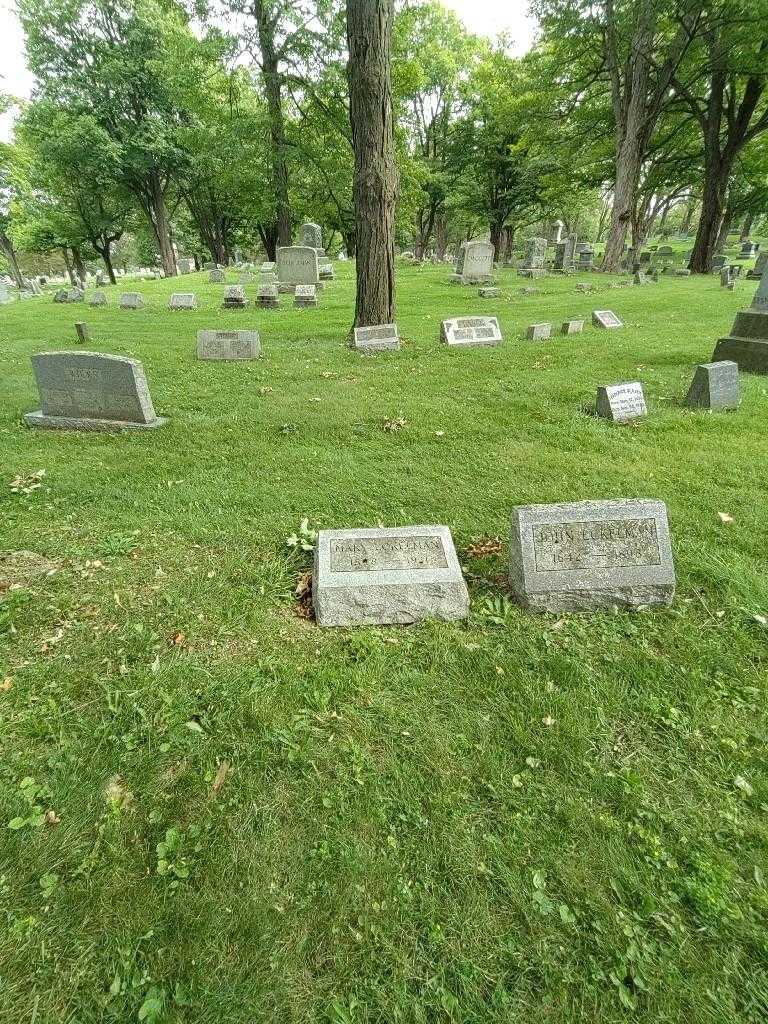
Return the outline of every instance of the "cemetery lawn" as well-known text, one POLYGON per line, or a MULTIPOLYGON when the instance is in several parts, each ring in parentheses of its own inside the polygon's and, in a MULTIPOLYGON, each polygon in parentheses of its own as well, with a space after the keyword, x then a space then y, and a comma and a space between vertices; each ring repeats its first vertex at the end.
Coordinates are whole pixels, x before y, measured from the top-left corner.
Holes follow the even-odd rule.
POLYGON ((0 552, 30 551, 50 562, 51 575, 26 576, 17 559, 0 561, 0 1022, 47 1024, 144 1021, 150 1024, 531 1024, 581 1021, 758 1022, 768 1013, 768 776, 766 738, 768 659, 768 378, 744 376, 741 410, 708 416, 678 407, 695 369, 750 301, 757 283, 739 281, 731 294, 712 278, 664 279, 656 286, 612 291, 600 275, 545 279, 529 297, 512 271, 502 271, 500 301, 446 283, 450 267, 399 268, 398 315, 404 350, 364 359, 344 347, 355 296, 348 263, 321 294, 318 310, 294 311, 285 295, 278 311, 247 310, 225 312, 206 274, 107 289, 110 306, 54 305, 50 296, 0 308, 0 552), (527 613, 511 602, 504 582, 508 520, 513 505, 619 497, 661 498, 668 506, 679 580, 671 610, 558 618, 527 613), (324 528, 445 522, 452 529, 473 599, 467 623, 320 631, 294 596, 311 561, 285 545, 304 517, 324 528), (72 348, 78 320, 89 323, 92 349, 141 358, 164 429, 120 436, 28 430, 20 417, 39 406, 29 356, 40 350, 72 348), (259 328, 264 358, 252 363, 203 363, 194 358, 198 328, 259 328), (645 384, 649 418, 622 428, 585 414, 599 384, 640 379, 645 384), (470 312, 499 315, 503 346, 450 351, 438 341, 440 319, 470 312), (529 323, 578 316, 588 320, 583 335, 537 343, 523 339, 529 323), (173 290, 197 291, 199 311, 169 313, 166 301, 173 290), (591 309, 613 309, 627 325, 610 333, 589 324, 591 309), (144 293, 146 309, 121 313, 116 294, 132 287, 144 293), (598 284, 595 296, 575 293, 577 280, 598 284))

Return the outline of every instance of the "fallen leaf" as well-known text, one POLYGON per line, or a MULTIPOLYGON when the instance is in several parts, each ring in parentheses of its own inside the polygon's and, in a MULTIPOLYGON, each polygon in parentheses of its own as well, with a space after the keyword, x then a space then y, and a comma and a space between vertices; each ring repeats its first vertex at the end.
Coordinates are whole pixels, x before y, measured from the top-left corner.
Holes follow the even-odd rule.
POLYGON ((182 647, 186 646, 186 638, 184 632, 178 631, 171 636, 170 640, 171 646, 182 647))
POLYGON ((555 724, 555 719, 550 716, 545 716, 542 720, 542 724, 547 727, 550 727, 555 724))
POLYGON ((480 538, 471 542, 466 549, 466 553, 471 557, 483 557, 488 555, 497 554, 502 551, 502 543, 500 538, 498 536, 489 538, 480 538))
POLYGON ((230 762, 225 760, 219 764, 212 786, 212 795, 218 795, 224 784, 231 767, 230 762))
POLYGON ((12 677, 9 676, 4 678, 0 684, 0 691, 4 692, 8 692, 13 688, 13 684, 12 677))
POLYGON ((730 524, 734 522, 733 517, 726 513, 722 512, 718 512, 717 515, 720 520, 722 524, 730 524))
POLYGON ((750 783, 742 776, 738 774, 733 781, 734 785, 747 796, 752 796, 754 791, 750 783))
POLYGON ((50 825, 56 825, 60 823, 61 819, 59 815, 52 809, 48 809, 45 813, 44 818, 45 824, 50 825))

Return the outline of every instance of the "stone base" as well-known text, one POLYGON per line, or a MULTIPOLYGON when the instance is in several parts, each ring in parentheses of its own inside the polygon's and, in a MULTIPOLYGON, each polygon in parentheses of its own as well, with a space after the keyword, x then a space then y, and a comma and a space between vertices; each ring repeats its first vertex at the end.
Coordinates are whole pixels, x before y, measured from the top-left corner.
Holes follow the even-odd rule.
MULTIPOLYGON (((279 294, 294 294, 296 286, 295 284, 291 284, 278 282, 278 290, 279 294)), ((314 286, 318 292, 322 291, 324 286, 322 281, 320 281, 314 286)))
POLYGON ((768 339, 764 340, 733 336, 718 339, 712 358, 713 362, 731 360, 737 363, 740 371, 757 374, 768 374, 768 339))
POLYGON ((610 611, 615 608, 634 609, 644 606, 662 605, 669 606, 673 600, 676 587, 672 584, 641 587, 621 587, 613 589, 595 590, 552 591, 530 595, 515 593, 516 600, 524 607, 537 612, 557 614, 565 612, 594 611, 610 611))
POLYGON ((313 593, 316 619, 320 626, 336 626, 410 624, 429 619, 452 621, 466 618, 469 611, 469 597, 465 583, 456 582, 368 586, 321 588, 313 593))
POLYGON ((243 309, 247 308, 247 301, 224 301, 222 308, 227 309, 243 309))
POLYGON ((155 429, 167 423, 168 419, 163 417, 159 417, 149 423, 132 422, 70 417, 60 417, 44 415, 41 410, 23 415, 26 426, 43 429, 117 433, 126 431, 147 430, 155 429))
POLYGON ((256 303, 257 308, 270 309, 275 309, 279 308, 279 301, 275 298, 257 298, 256 303))
POLYGON ((525 268, 518 270, 519 276, 534 279, 539 279, 547 276, 548 271, 544 269, 538 269, 525 268))

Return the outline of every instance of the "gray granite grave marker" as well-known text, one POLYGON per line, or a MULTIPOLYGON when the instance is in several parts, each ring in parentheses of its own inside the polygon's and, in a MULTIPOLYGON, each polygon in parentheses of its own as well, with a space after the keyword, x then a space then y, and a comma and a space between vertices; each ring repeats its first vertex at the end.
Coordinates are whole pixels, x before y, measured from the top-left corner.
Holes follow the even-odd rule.
POLYGON ((296 284, 294 287, 294 306, 298 308, 307 308, 316 307, 318 303, 316 286, 308 284, 296 284))
POLYGON ((584 319, 570 319, 572 320, 567 320, 562 323, 561 334, 568 335, 582 333, 584 326, 584 319))
POLYGON ((89 305, 93 307, 107 305, 107 298, 106 294, 100 291, 94 292, 89 301, 89 305))
POLYGON ((738 312, 730 335, 718 340, 713 356, 713 361, 732 360, 737 363, 740 371, 758 374, 768 374, 768 273, 764 273, 749 309, 738 312))
POLYGON ((480 316, 471 316, 446 320, 442 322, 441 333, 441 339, 451 347, 488 346, 494 346, 502 343, 502 337, 497 318, 480 316))
POLYGON ((642 385, 638 382, 624 382, 618 384, 599 387, 597 391, 596 413, 600 417, 607 418, 619 423, 627 422, 648 415, 642 385))
POLYGON ((613 329, 622 327, 623 323, 613 311, 607 310, 594 310, 592 316, 592 321, 595 326, 607 329, 613 329))
POLYGON ((267 283, 261 282, 257 292, 256 305, 260 308, 279 308, 279 292, 277 283, 267 283))
POLYGON ((197 309, 197 299, 195 293, 173 293, 170 298, 169 303, 169 310, 175 311, 188 310, 193 310, 197 309))
POLYGON ((381 351, 395 351, 400 349, 400 340, 397 325, 393 324, 388 324, 355 328, 352 347, 363 353, 373 353, 381 351))
POLYGON ((547 322, 541 322, 530 325, 527 329, 526 335, 529 340, 545 340, 551 338, 552 330, 552 324, 547 322))
POLYGON ((223 304, 223 308, 228 309, 244 309, 248 305, 243 287, 239 285, 230 285, 224 287, 223 304))
POLYGON ((119 308, 126 310, 134 310, 142 308, 144 304, 143 299, 140 293, 131 292, 121 293, 119 304, 119 308))
POLYGON ((277 248, 277 271, 280 291, 293 291, 296 285, 317 285, 319 281, 319 273, 317 252, 313 247, 291 246, 277 248))
POLYGON ((197 339, 197 357, 202 360, 242 361, 256 359, 261 355, 260 337, 258 331, 250 330, 203 330, 198 332, 197 339))
POLYGON ((698 365, 685 401, 686 405, 691 408, 718 409, 733 409, 738 407, 740 399, 740 386, 737 363, 730 359, 698 365))
POLYGON ((214 268, 209 271, 208 281, 211 283, 221 284, 225 282, 225 273, 222 269, 214 268))

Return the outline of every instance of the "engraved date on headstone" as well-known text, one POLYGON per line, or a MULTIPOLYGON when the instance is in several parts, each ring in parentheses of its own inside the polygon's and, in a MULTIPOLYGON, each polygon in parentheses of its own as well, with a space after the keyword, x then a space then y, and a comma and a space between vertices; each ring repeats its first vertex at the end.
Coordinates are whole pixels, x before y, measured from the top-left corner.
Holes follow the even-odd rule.
POLYGON ((419 569, 446 569, 448 564, 441 539, 436 536, 388 538, 364 538, 332 540, 330 547, 330 567, 332 572, 399 571, 419 569))
POLYGON ((533 534, 536 570, 542 572, 565 570, 614 568, 661 565, 661 557, 655 519, 620 519, 622 520, 543 524, 533 526, 533 534))

